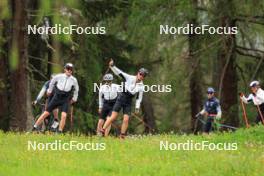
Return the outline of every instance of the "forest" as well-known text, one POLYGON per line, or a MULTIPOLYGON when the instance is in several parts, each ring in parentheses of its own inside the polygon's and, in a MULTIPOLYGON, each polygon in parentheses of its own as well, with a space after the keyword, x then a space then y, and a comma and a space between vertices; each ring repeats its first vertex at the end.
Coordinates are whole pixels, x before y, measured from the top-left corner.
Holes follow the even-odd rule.
MULTIPOLYGON (((249 83, 254 80, 258 80, 263 85, 264 72, 262 68, 264 64, 264 0, 115 0, 0 0, 0 129, 4 131, 31 131, 36 116, 41 112, 41 107, 31 105, 44 83, 49 80, 53 73, 61 73, 65 63, 74 63, 74 75, 77 79, 80 87, 78 101, 73 107, 73 122, 71 127, 69 115, 67 119, 66 128, 76 133, 95 134, 98 117, 98 92, 94 92, 94 83, 101 84, 104 73, 111 73, 107 65, 112 57, 119 69, 131 74, 136 74, 138 69, 142 67, 149 69, 149 74, 144 81, 145 85, 162 85, 171 87, 171 91, 166 92, 145 92, 143 98, 139 115, 132 114, 130 119, 128 132, 132 134, 155 133, 192 133, 195 125, 195 115, 200 112, 207 97, 206 93, 207 87, 213 87, 216 91, 216 96, 220 101, 222 112, 221 123, 235 127, 245 127, 239 96, 240 91, 247 95, 250 91, 249 83), (78 34, 77 30, 70 34, 66 33, 54 34, 39 33, 33 34, 29 29, 29 25, 37 27, 49 27, 57 25, 61 27, 70 26, 88 27, 88 33, 78 34), (208 31, 203 34, 183 34, 172 28, 190 26, 195 27, 206 25, 213 27, 224 27, 238 30, 229 34, 212 34, 208 31), (166 33, 166 26, 171 28, 166 33)), ((254 123, 257 111, 255 105, 247 105, 246 110, 250 124, 254 123)), ((112 131, 118 131, 122 119, 121 114, 112 131)), ((120 79, 115 76, 114 83, 121 83, 120 79)))

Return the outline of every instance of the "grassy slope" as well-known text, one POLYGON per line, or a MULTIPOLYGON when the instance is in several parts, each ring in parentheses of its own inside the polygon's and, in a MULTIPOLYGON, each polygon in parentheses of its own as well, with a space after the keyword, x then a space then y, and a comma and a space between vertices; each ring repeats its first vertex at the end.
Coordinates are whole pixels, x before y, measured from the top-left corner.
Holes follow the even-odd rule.
POLYGON ((39 176, 58 175, 70 176, 77 175, 146 175, 178 175, 183 176, 206 175, 210 176, 220 175, 231 176, 242 175, 259 176, 264 175, 264 128, 262 126, 245 130, 241 129, 234 133, 229 133, 215 134, 208 136, 196 136, 158 135, 139 138, 129 138, 124 141, 114 138, 80 137, 72 136, 68 135, 64 136, 56 136, 33 134, 17 134, 11 133, 5 134, 0 132, 0 176, 6 176, 35 175, 39 176), (59 139, 64 142, 74 140, 81 142, 106 142, 106 151, 27 151, 27 140, 35 140, 39 142, 52 142, 59 139), (222 142, 238 142, 238 151, 159 151, 159 142, 162 140, 167 140, 171 142, 185 142, 190 139, 198 143, 205 139, 215 143, 222 142))

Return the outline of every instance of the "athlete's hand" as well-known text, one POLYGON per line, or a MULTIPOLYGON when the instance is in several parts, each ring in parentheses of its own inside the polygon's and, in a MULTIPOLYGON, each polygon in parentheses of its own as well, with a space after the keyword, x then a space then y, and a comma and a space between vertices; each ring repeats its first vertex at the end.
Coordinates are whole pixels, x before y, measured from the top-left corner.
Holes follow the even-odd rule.
POLYGON ((135 114, 139 114, 140 111, 139 108, 136 108, 135 110, 135 114))
POLYGON ((32 102, 33 107, 34 106, 38 103, 37 102, 36 100, 32 102))
POLYGON ((71 100, 70 101, 71 106, 73 104, 77 102, 73 100, 73 99, 71 100))
POLYGON ((201 113, 197 113, 195 116, 195 118, 197 118, 201 116, 202 114, 201 113))
POLYGON ((47 95, 48 97, 51 96, 52 93, 47 91, 47 95))
POLYGON ((239 95, 241 97, 245 96, 244 95, 244 93, 240 92, 239 95))
POLYGON ((101 115, 102 109, 103 108, 99 108, 98 110, 98 114, 101 115))
POLYGON ((109 63, 109 67, 110 67, 114 66, 114 62, 112 58, 111 59, 109 63))

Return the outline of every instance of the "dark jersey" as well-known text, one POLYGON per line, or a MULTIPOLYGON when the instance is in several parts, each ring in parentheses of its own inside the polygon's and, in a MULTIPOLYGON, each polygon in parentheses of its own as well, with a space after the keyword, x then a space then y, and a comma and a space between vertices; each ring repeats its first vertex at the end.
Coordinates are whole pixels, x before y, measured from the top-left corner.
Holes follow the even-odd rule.
POLYGON ((209 114, 216 114, 221 111, 221 109, 219 101, 217 98, 213 97, 214 98, 208 99, 207 100, 204 105, 204 110, 209 114))

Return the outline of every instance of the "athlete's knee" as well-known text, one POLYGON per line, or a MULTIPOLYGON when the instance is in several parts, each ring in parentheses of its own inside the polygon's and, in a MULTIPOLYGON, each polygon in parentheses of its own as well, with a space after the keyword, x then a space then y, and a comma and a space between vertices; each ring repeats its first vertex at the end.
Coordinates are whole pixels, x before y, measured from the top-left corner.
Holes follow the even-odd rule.
POLYGON ((54 109, 56 110, 53 110, 53 114, 55 119, 58 119, 58 109, 54 109))
POLYGON ((123 119, 123 123, 128 123, 129 121, 129 116, 128 115, 124 115, 123 119))
POLYGON ((116 119, 118 115, 118 112, 113 111, 111 115, 112 116, 108 118, 111 120, 111 121, 116 119))
POLYGON ((45 118, 49 116, 50 114, 50 112, 48 111, 44 111, 44 113, 43 113, 45 118))
POLYGON ((65 112, 61 112, 61 118, 64 119, 67 117, 67 113, 65 112))

